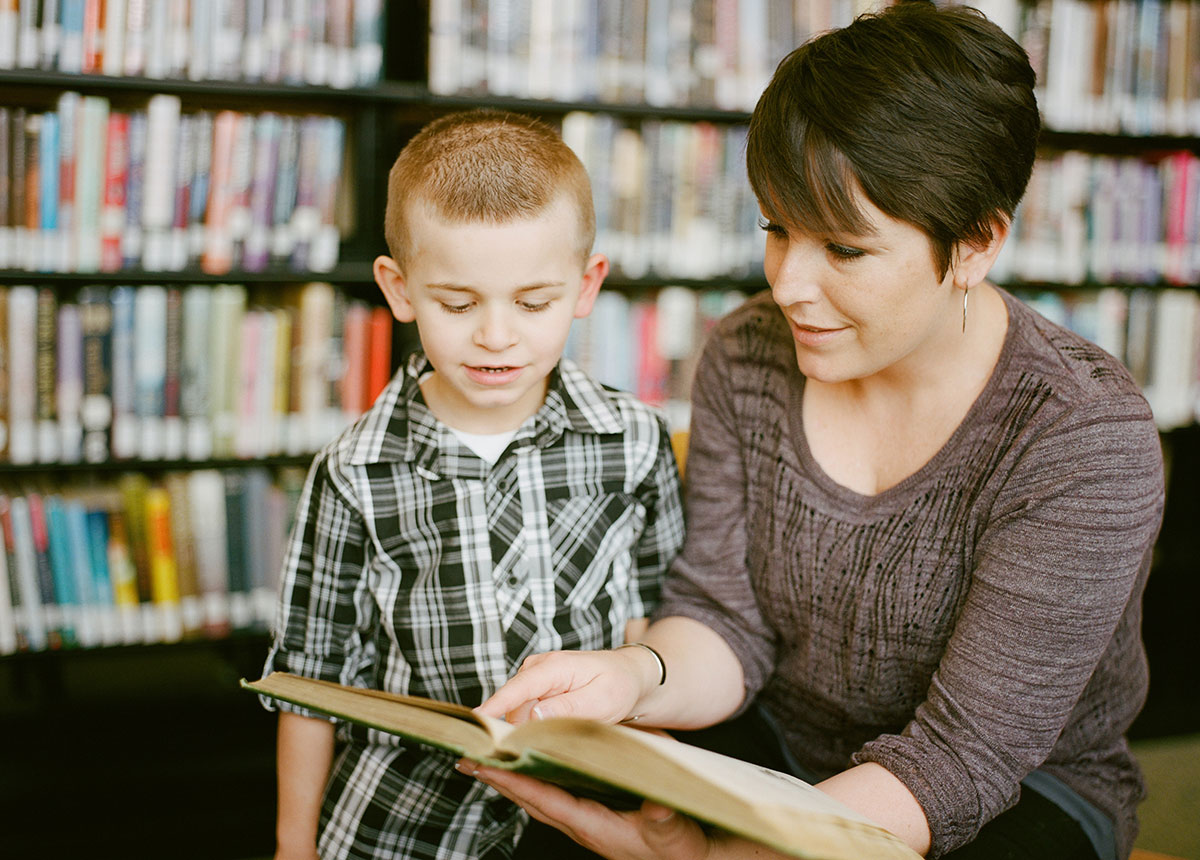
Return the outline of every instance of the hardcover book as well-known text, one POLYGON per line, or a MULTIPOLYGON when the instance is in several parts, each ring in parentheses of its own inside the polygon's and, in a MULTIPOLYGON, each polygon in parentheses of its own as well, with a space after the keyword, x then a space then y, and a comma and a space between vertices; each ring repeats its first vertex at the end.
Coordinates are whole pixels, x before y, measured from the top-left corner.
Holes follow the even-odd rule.
POLYGON ((915 860, 918 855, 896 837, 814 787, 791 776, 692 746, 658 733, 575 718, 554 718, 515 725, 479 714, 462 705, 342 685, 276 672, 257 682, 241 681, 244 689, 425 744, 492 766, 535 776, 622 807, 643 797, 790 855, 817 860, 915 860))

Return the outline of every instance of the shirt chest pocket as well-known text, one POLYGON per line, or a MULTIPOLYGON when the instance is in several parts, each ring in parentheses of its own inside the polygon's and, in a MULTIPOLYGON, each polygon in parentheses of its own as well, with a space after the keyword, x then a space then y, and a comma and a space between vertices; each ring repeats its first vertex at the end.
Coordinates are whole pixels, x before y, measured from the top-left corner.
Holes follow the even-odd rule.
POLYGON ((645 525, 646 508, 633 494, 619 491, 569 495, 547 499, 547 531, 549 539, 549 557, 559 603, 577 607, 592 604, 607 584, 611 593, 627 589, 632 573, 635 547, 645 525))

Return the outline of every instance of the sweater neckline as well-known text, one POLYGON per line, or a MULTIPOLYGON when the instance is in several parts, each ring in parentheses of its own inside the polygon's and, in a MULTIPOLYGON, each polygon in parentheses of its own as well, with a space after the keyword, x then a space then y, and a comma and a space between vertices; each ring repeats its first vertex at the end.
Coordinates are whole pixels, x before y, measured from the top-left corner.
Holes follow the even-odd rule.
POLYGON ((916 490, 927 485, 931 476, 940 471, 987 408, 1008 368, 1014 354, 1020 309, 1016 298, 1000 287, 994 287, 1004 300, 1008 316, 1008 323, 1000 353, 986 383, 946 442, 923 465, 897 483, 876 494, 860 493, 834 480, 816 460, 811 451, 803 425, 803 399, 806 377, 801 373, 791 374, 788 412, 796 454, 805 470, 844 514, 864 513, 896 507, 899 501, 909 499, 916 490))

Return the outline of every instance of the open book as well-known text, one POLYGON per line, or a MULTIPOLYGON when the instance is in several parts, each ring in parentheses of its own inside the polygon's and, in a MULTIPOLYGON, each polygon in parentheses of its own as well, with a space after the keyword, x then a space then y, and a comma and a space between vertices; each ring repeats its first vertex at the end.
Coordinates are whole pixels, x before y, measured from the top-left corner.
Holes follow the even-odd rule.
POLYGON ((241 681, 243 687, 266 696, 423 743, 492 766, 521 772, 557 783, 573 791, 612 800, 646 798, 707 823, 795 856, 815 860, 913 860, 920 857, 899 839, 817 789, 793 777, 677 741, 663 735, 624 726, 572 718, 552 718, 513 725, 477 713, 464 706, 326 682, 278 672, 256 682, 241 681))

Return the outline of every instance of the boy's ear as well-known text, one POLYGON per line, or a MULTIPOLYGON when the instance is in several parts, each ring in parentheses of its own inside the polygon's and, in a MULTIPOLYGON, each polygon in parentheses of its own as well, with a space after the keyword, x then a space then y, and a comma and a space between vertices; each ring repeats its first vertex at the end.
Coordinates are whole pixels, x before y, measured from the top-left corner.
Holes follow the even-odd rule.
POLYGON ((407 289, 404 276, 395 260, 388 256, 381 255, 374 260, 373 267, 374 278, 398 322, 412 322, 415 318, 415 312, 407 294, 407 289))
POLYGON ((1009 234, 1010 224, 1009 219, 997 218, 992 223, 992 237, 985 245, 977 246, 962 241, 955 247, 955 259, 952 266, 953 284, 960 289, 969 289, 983 281, 995 262, 1009 234))
POLYGON ((599 291, 610 269, 609 259, 604 254, 593 254, 588 259, 582 280, 580 293, 574 311, 574 318, 584 318, 590 314, 599 291))

